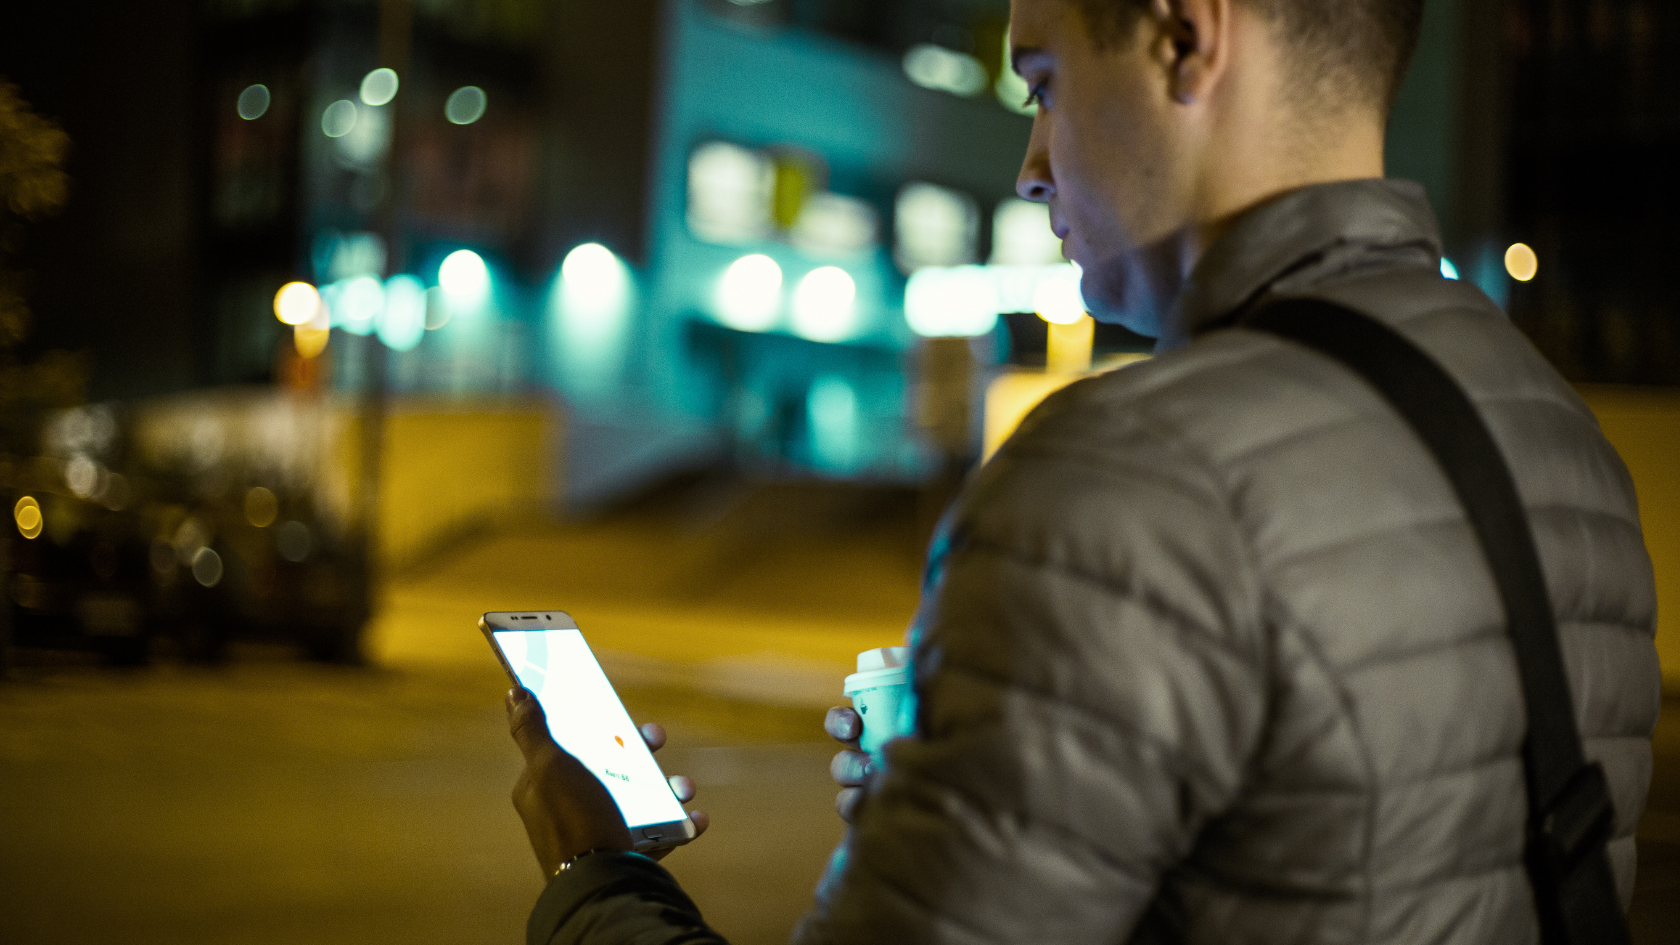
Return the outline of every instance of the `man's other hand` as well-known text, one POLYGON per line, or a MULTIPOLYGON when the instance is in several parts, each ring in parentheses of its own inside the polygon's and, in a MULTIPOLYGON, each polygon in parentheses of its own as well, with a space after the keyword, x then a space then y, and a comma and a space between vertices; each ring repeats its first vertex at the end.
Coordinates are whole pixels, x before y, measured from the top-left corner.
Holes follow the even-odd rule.
POLYGON ((858 742, 863 730, 863 720, 856 711, 848 707, 835 707, 828 711, 824 725, 826 731, 847 747, 836 754, 831 763, 831 775, 841 788, 836 799, 836 811, 845 822, 850 823, 861 793, 861 786, 870 772, 870 757, 858 749, 858 742))

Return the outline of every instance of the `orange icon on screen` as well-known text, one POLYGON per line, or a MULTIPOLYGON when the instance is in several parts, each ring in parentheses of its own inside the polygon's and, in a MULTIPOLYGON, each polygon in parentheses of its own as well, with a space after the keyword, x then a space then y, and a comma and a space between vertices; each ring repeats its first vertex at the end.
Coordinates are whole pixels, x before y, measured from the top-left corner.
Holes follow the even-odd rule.
POLYGON ((624 742, 621 736, 615 736, 615 740, 621 748, 624 747, 624 742))

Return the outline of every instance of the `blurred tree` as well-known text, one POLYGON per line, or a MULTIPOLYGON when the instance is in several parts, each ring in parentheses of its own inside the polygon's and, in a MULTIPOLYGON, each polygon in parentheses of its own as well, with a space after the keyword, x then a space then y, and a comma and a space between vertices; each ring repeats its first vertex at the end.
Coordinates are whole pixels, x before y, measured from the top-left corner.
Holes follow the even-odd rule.
POLYGON ((50 216, 62 207, 68 195, 68 177, 62 166, 71 144, 68 135, 53 122, 34 113, 15 86, 0 76, 0 454, 27 455, 37 449, 36 434, 42 411, 81 402, 86 382, 86 357, 62 352, 49 352, 32 365, 24 362, 21 349, 29 330, 30 316, 25 290, 26 273, 18 267, 25 226, 50 216))

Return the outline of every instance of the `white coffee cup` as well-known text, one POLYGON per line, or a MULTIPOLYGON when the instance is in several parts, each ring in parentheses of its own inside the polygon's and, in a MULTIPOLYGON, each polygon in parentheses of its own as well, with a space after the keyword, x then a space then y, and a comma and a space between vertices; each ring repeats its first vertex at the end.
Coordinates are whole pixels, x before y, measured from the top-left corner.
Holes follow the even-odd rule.
POLYGON ((889 740, 914 733, 916 708, 910 664, 910 647, 894 646, 864 651, 857 657, 857 672, 846 677, 843 692, 852 702, 862 721, 862 731, 858 745, 878 766, 883 760, 882 749, 889 740))

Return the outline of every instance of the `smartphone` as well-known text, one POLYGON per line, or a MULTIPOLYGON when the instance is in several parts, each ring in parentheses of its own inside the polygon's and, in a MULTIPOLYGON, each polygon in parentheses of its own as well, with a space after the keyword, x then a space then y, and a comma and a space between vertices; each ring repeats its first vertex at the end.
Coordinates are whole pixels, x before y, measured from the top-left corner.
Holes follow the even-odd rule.
POLYGON ((696 830, 572 618, 561 610, 485 613, 478 623, 510 678, 533 694, 544 710, 550 732, 558 745, 592 772, 608 790, 625 819, 637 852, 676 846, 693 840, 696 830))

